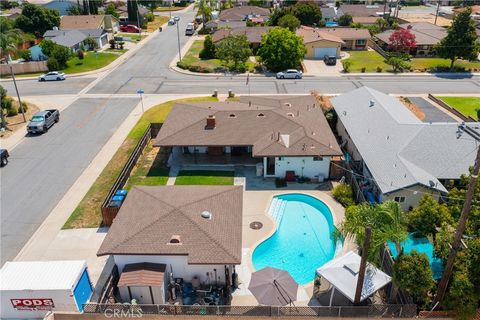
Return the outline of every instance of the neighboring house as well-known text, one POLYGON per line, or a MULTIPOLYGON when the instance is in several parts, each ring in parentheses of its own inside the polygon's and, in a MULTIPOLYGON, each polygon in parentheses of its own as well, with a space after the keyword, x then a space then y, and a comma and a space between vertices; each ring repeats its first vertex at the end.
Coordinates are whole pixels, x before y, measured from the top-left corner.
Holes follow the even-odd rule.
POLYGON ((205 23, 205 28, 211 32, 212 33, 220 29, 231 28, 229 29, 241 28, 245 28, 246 26, 246 21, 225 21, 215 20, 211 20, 205 23))
POLYGON ((228 286, 235 266, 240 264, 242 259, 242 232, 243 188, 234 186, 134 186, 128 194, 105 238, 97 253, 98 256, 111 255, 120 273, 118 288, 123 302, 129 302, 135 298, 139 304, 164 304, 166 291, 171 276, 193 284, 192 280, 196 277, 199 283, 208 283, 228 286), (151 277, 141 277, 150 274, 151 277))
POLYGON ((381 18, 381 17, 374 16, 372 17, 352 17, 352 22, 355 23, 360 23, 360 24, 368 26, 369 25, 373 25, 377 24, 377 20, 381 18))
POLYGON ((138 22, 143 21, 145 21, 145 15, 150 12, 147 8, 144 7, 139 5, 138 8, 138 12, 139 16, 134 19, 133 21, 129 21, 128 18, 128 9, 126 5, 125 6, 121 6, 117 8, 117 12, 118 12, 120 16, 119 18, 120 22, 122 25, 131 24, 138 25, 138 22))
POLYGON ((404 210, 417 206, 424 193, 430 194, 437 199, 448 191, 443 183, 450 180, 458 180, 462 174, 467 174, 470 166, 474 163, 476 144, 474 139, 457 139, 458 123, 426 123, 421 121, 402 103, 396 98, 367 87, 363 87, 333 98, 331 102, 338 116, 337 131, 342 140, 342 146, 348 152, 349 156, 361 169, 360 174, 364 177, 360 183, 364 193, 371 192, 378 201, 382 202, 392 200, 399 202, 404 210))
POLYGON ((47 30, 43 36, 44 38, 52 41, 57 44, 70 48, 73 52, 77 52, 83 44, 84 47, 84 41, 88 36, 82 32, 78 30, 47 30))
POLYGON ((77 16, 62 16, 60 24, 60 30, 77 30, 90 29, 88 30, 97 29, 105 29, 108 33, 113 34, 119 31, 119 24, 118 19, 110 15, 79 15, 77 16))
POLYGON ((324 31, 306 26, 302 26, 296 30, 296 34, 302 37, 307 51, 305 55, 305 59, 323 59, 325 55, 334 56, 340 59, 340 53, 341 47, 345 44, 343 40, 336 36, 324 31))
POLYGON ((213 43, 219 42, 230 35, 234 36, 241 35, 246 35, 249 42, 253 48, 257 48, 260 44, 262 39, 262 35, 266 34, 273 27, 240 27, 236 28, 226 28, 217 30, 212 36, 213 43))
POLYGON ((270 10, 268 9, 255 6, 250 6, 246 5, 248 6, 235 7, 221 11, 219 16, 219 20, 224 21, 246 21, 252 18, 263 18, 265 22, 270 14, 270 10))
POLYGON ((41 47, 38 45, 36 45, 31 47, 28 49, 30 52, 32 62, 33 61, 41 61, 46 60, 49 58, 44 54, 43 53, 41 47))
POLYGON ((218 102, 179 104, 175 105, 162 126, 153 146, 173 148, 169 161, 170 166, 179 165, 185 159, 195 158, 196 163, 200 163, 198 155, 202 155, 206 163, 213 161, 218 164, 230 164, 234 163, 257 166, 257 176, 285 178, 288 174, 321 180, 329 178, 331 159, 342 155, 341 151, 319 104, 313 96, 283 97, 253 97, 241 96, 239 102, 218 102))
POLYGON ((390 9, 387 4, 384 12, 384 5, 374 5, 352 4, 342 4, 339 9, 342 11, 342 14, 348 14, 354 17, 382 17, 390 14, 390 9))
POLYGON ((335 7, 320 7, 320 9, 322 13, 322 20, 326 22, 332 22, 336 21, 339 16, 337 15, 337 11, 335 7))
MULTIPOLYGON (((68 13, 68 9, 72 6, 78 6, 78 4, 77 0, 30 0, 27 2, 34 4, 39 5, 45 8, 53 10, 57 10, 61 16, 67 15, 68 13)), ((83 3, 82 0, 81 3, 83 3)))
POLYGON ((342 44, 342 49, 351 50, 363 50, 367 48, 367 43, 371 36, 368 29, 357 28, 339 27, 333 28, 323 28, 319 29, 320 31, 329 33, 329 34, 337 37, 343 40, 344 44, 342 44))
MULTIPOLYGON (((421 57, 428 57, 435 56, 434 46, 438 44, 443 38, 447 36, 447 31, 445 28, 426 22, 420 22, 418 23, 408 23, 399 25, 399 28, 408 30, 415 36, 416 46, 410 53, 414 56, 421 57)), ((388 50, 388 45, 390 42, 389 38, 393 34, 394 30, 389 30, 375 35, 377 42, 384 50, 388 50)))

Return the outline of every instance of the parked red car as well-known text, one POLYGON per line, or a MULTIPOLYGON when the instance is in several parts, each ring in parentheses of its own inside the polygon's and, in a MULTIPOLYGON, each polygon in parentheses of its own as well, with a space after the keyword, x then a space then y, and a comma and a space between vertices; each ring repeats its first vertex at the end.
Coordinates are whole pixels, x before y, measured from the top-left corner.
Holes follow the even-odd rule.
POLYGON ((120 26, 120 31, 130 33, 141 33, 141 29, 134 25, 122 25, 124 26, 120 26))

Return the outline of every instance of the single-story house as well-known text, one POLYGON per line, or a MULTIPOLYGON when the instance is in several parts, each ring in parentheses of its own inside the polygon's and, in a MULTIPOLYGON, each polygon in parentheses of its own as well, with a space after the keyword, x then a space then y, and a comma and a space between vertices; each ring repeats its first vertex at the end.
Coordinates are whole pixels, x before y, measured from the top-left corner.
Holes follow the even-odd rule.
POLYGON ((296 30, 296 34, 302 37, 307 51, 305 55, 305 59, 323 59, 325 55, 334 56, 340 59, 340 52, 342 45, 346 45, 344 41, 338 37, 332 34, 325 32, 320 29, 311 28, 311 27, 302 26, 296 30))
POLYGON ((192 282, 193 278, 207 286, 215 284, 230 284, 234 266, 241 264, 242 254, 242 228, 243 188, 236 186, 134 186, 128 194, 97 253, 98 256, 111 255, 120 273, 119 289, 123 302, 129 302, 135 298, 139 304, 164 304, 166 286, 174 279, 182 280, 178 282, 192 282))
MULTIPOLYGON (((59 12, 60 16, 68 15, 68 11, 70 7, 74 6, 78 6, 78 1, 76 0, 31 0, 27 2, 34 4, 39 5, 47 9, 60 11, 59 12)), ((80 6, 82 6, 83 1, 80 1, 80 6)))
POLYGON ((60 24, 60 30, 65 30, 100 29, 106 30, 108 33, 113 34, 119 31, 119 20, 111 15, 78 15, 76 16, 62 16, 60 24))
MULTIPOLYGON (((78 30, 49 30, 45 32, 44 37, 46 39, 48 39, 56 43, 70 48, 74 51, 76 51, 80 48, 82 44, 86 46, 84 42, 89 37, 94 39, 97 43, 98 48, 101 48, 107 44, 108 44, 108 33, 103 29, 80 29, 78 30)), ((93 49, 87 47, 84 49, 93 49)))
POLYGON ((381 4, 377 5, 353 4, 342 4, 339 9, 344 14, 348 14, 354 17, 382 17, 390 14, 390 9, 387 3, 386 7, 384 12, 384 5, 381 4))
POLYGON ((351 158, 361 169, 360 185, 364 193, 370 192, 379 202, 390 200, 398 201, 404 210, 408 210, 417 205, 425 193, 430 194, 437 199, 448 192, 445 186, 446 181, 459 179, 462 174, 467 174, 470 166, 474 163, 476 144, 474 139, 457 139, 458 123, 454 122, 428 123, 422 122, 401 102, 396 98, 367 87, 362 87, 333 98, 331 102, 338 116, 337 131, 342 141, 341 145, 351 158))
POLYGON ((219 20, 224 21, 246 21, 252 18, 264 18, 265 21, 270 14, 270 10, 268 9, 255 6, 250 6, 246 5, 248 6, 243 6, 235 7, 221 11, 219 16, 219 20))
POLYGON ((236 161, 242 163, 250 163, 257 166, 257 176, 285 178, 287 174, 322 180, 330 177, 330 159, 342 156, 341 151, 319 104, 313 96, 283 97, 260 97, 242 96, 239 102, 177 103, 168 116, 156 138, 154 146, 172 148, 169 164, 175 166, 176 158, 204 155, 206 162, 213 161, 218 164, 230 164, 236 161))
MULTIPOLYGON (((444 28, 428 22, 420 22, 418 23, 408 23, 399 25, 399 28, 408 30, 415 36, 416 48, 411 51, 410 54, 419 57, 435 56, 434 46, 438 44, 447 34, 447 30, 444 28)), ((389 38, 393 34, 394 30, 388 30, 374 36, 380 47, 387 50, 390 42, 389 38)))
POLYGON ((205 28, 211 32, 214 32, 220 29, 231 28, 229 29, 241 28, 245 28, 246 26, 246 21, 225 21, 215 20, 211 20, 205 23, 205 28))
POLYGON ((326 22, 331 22, 336 21, 339 16, 341 16, 342 12, 337 10, 335 7, 320 7, 320 9, 322 13, 322 20, 326 22))
POLYGON ((363 50, 367 48, 368 41, 371 37, 370 33, 369 33, 368 29, 359 28, 339 27, 333 28, 323 28, 319 29, 320 31, 329 33, 329 34, 337 37, 343 40, 344 44, 342 44, 342 49, 351 50, 363 50))
POLYGON ((260 26, 262 27, 247 27, 229 28, 219 29, 212 35, 212 39, 214 43, 219 42, 230 35, 234 36, 241 35, 246 35, 248 41, 254 49, 260 45, 263 35, 267 33, 273 27, 266 27, 260 26))

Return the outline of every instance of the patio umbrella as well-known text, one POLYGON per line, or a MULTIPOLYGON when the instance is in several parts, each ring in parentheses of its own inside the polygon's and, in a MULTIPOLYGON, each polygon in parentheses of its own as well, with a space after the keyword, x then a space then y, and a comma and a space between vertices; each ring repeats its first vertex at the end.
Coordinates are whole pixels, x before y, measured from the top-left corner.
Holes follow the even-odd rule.
POLYGON ((296 300, 297 296, 298 285, 288 272, 286 271, 270 267, 265 268, 252 273, 251 280, 248 288, 256 298, 259 304, 275 306, 283 306, 291 303, 296 300))

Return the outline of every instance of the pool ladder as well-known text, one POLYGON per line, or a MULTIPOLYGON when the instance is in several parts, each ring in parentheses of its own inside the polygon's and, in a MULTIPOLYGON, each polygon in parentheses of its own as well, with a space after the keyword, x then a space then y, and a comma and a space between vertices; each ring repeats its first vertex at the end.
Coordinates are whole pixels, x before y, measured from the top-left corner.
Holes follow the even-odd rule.
POLYGON ((284 211, 287 201, 278 198, 274 198, 271 203, 268 212, 272 218, 276 221, 277 225, 280 223, 283 216, 284 211))

